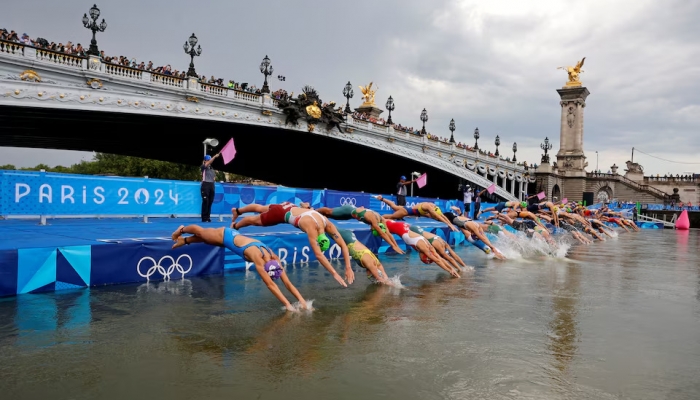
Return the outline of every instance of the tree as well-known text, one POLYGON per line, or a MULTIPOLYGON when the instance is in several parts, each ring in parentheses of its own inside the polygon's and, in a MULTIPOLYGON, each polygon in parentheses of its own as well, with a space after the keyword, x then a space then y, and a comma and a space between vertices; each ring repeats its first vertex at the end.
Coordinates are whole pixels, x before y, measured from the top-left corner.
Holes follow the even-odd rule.
MULTIPOLYGON (((92 161, 82 161, 69 167, 60 166, 52 167, 42 164, 29 168, 21 168, 21 170, 32 171, 44 170, 48 172, 71 173, 89 175, 110 175, 130 177, 142 177, 146 176, 150 178, 193 181, 201 180, 201 169, 197 166, 185 165, 176 163, 153 160, 135 157, 110 154, 106 153, 96 153, 92 161)), ((229 174, 229 181, 236 181, 248 178, 237 175, 229 174)), ((225 176, 223 172, 217 170, 216 181, 226 181, 225 176)), ((0 165, 0 169, 16 170, 14 165, 0 165)))

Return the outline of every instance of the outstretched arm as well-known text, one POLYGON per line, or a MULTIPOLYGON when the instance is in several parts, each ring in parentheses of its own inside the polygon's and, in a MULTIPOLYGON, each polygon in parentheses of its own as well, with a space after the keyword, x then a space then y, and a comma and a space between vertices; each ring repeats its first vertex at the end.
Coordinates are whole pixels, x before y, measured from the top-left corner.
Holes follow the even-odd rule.
POLYGON ((333 238, 340 247, 343 255, 346 267, 346 277, 348 284, 352 284, 354 281, 354 272, 351 266, 351 259, 347 245, 335 226, 329 221, 326 227, 326 231, 331 234, 333 238))
POLYGON ((317 242, 315 237, 309 232, 307 232, 308 239, 311 247, 317 259, 326 270, 331 273, 338 283, 347 288, 347 285, 343 279, 337 272, 330 263, 321 250, 317 242))
POLYGON ((378 232, 381 238, 387 242, 398 254, 404 254, 404 251, 399 247, 391 233, 385 231, 381 229, 377 221, 373 220, 372 219, 371 224, 372 228, 378 232))
MULTIPOLYGON (((295 286, 291 282, 288 277, 285 270, 283 270, 281 277, 283 283, 287 289, 299 302, 303 308, 308 308, 307 304, 305 300, 295 286)), ((272 259, 280 262, 279 257, 274 253, 272 253, 271 256, 272 259)))
MULTIPOLYGON (((287 310, 291 311, 295 311, 291 304, 282 293, 279 288, 276 284, 266 272, 262 263, 262 259, 256 260, 255 264, 256 270, 259 274, 267 287, 278 300, 285 306, 287 310)), ((286 278, 286 274, 283 273, 283 282, 286 278)))

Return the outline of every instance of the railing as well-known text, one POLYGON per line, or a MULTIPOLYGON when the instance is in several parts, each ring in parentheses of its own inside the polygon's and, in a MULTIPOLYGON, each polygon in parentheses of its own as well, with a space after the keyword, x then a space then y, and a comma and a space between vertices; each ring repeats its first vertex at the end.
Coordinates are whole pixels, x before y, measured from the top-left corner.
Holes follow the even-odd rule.
POLYGON ((23 56, 24 52, 25 45, 19 43, 0 40, 0 53, 2 53, 23 56))
POLYGON ((176 77, 169 75, 164 75, 151 72, 151 77, 150 79, 151 83, 161 84, 162 85, 174 87, 183 88, 185 80, 181 78, 176 77))
POLYGON ((214 85, 206 83, 200 83, 200 91, 206 93, 219 96, 227 97, 228 95, 228 88, 216 85, 214 85))
POLYGON ((83 64, 83 60, 87 58, 63 53, 45 49, 36 48, 36 56, 37 60, 63 65, 75 68, 82 68, 83 64))
POLYGON ((133 68, 121 65, 114 64, 108 63, 104 63, 104 69, 105 73, 116 76, 132 79, 143 80, 143 70, 133 68))
POLYGON ((250 102, 259 103, 260 103, 260 101, 261 95, 255 93, 245 92, 246 91, 233 90, 235 100, 236 99, 250 102))
POLYGON ((645 182, 671 183, 700 183, 700 179, 693 177, 677 177, 667 176, 663 177, 661 176, 657 177, 653 176, 645 176, 644 179, 645 182))
POLYGON ((648 192, 662 198, 668 197, 668 194, 661 190, 649 185, 640 184, 623 176, 618 174, 596 173, 587 173, 587 178, 595 178, 610 179, 619 181, 640 191, 648 192))

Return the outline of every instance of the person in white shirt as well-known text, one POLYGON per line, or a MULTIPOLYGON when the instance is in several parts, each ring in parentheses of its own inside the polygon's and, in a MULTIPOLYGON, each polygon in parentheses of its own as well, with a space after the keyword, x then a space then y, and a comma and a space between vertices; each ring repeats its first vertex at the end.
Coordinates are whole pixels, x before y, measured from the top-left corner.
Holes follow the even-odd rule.
POLYGON ((473 189, 470 185, 467 184, 462 186, 463 197, 464 205, 464 215, 469 216, 470 214, 471 205, 474 194, 473 189))

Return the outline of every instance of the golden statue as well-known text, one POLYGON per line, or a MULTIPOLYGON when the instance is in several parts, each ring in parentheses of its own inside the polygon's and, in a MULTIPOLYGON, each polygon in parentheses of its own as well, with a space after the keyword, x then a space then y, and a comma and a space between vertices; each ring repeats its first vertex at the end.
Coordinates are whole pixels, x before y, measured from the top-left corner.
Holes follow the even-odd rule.
POLYGON ((307 106, 306 109, 308 115, 315 119, 319 119, 322 115, 321 110, 318 106, 318 105, 317 101, 314 101, 311 105, 307 106))
POLYGON ((580 68, 584 65, 585 57, 580 61, 573 67, 571 66, 559 67, 556 69, 562 69, 567 71, 569 80, 564 87, 580 87, 582 84, 579 79, 579 74, 585 71, 580 68))
POLYGON ((359 86, 360 89, 363 94, 364 104, 363 102, 362 107, 367 106, 376 106, 375 101, 375 94, 378 87, 374 90, 372 90, 373 82, 370 82, 370 83, 367 87, 359 86))

